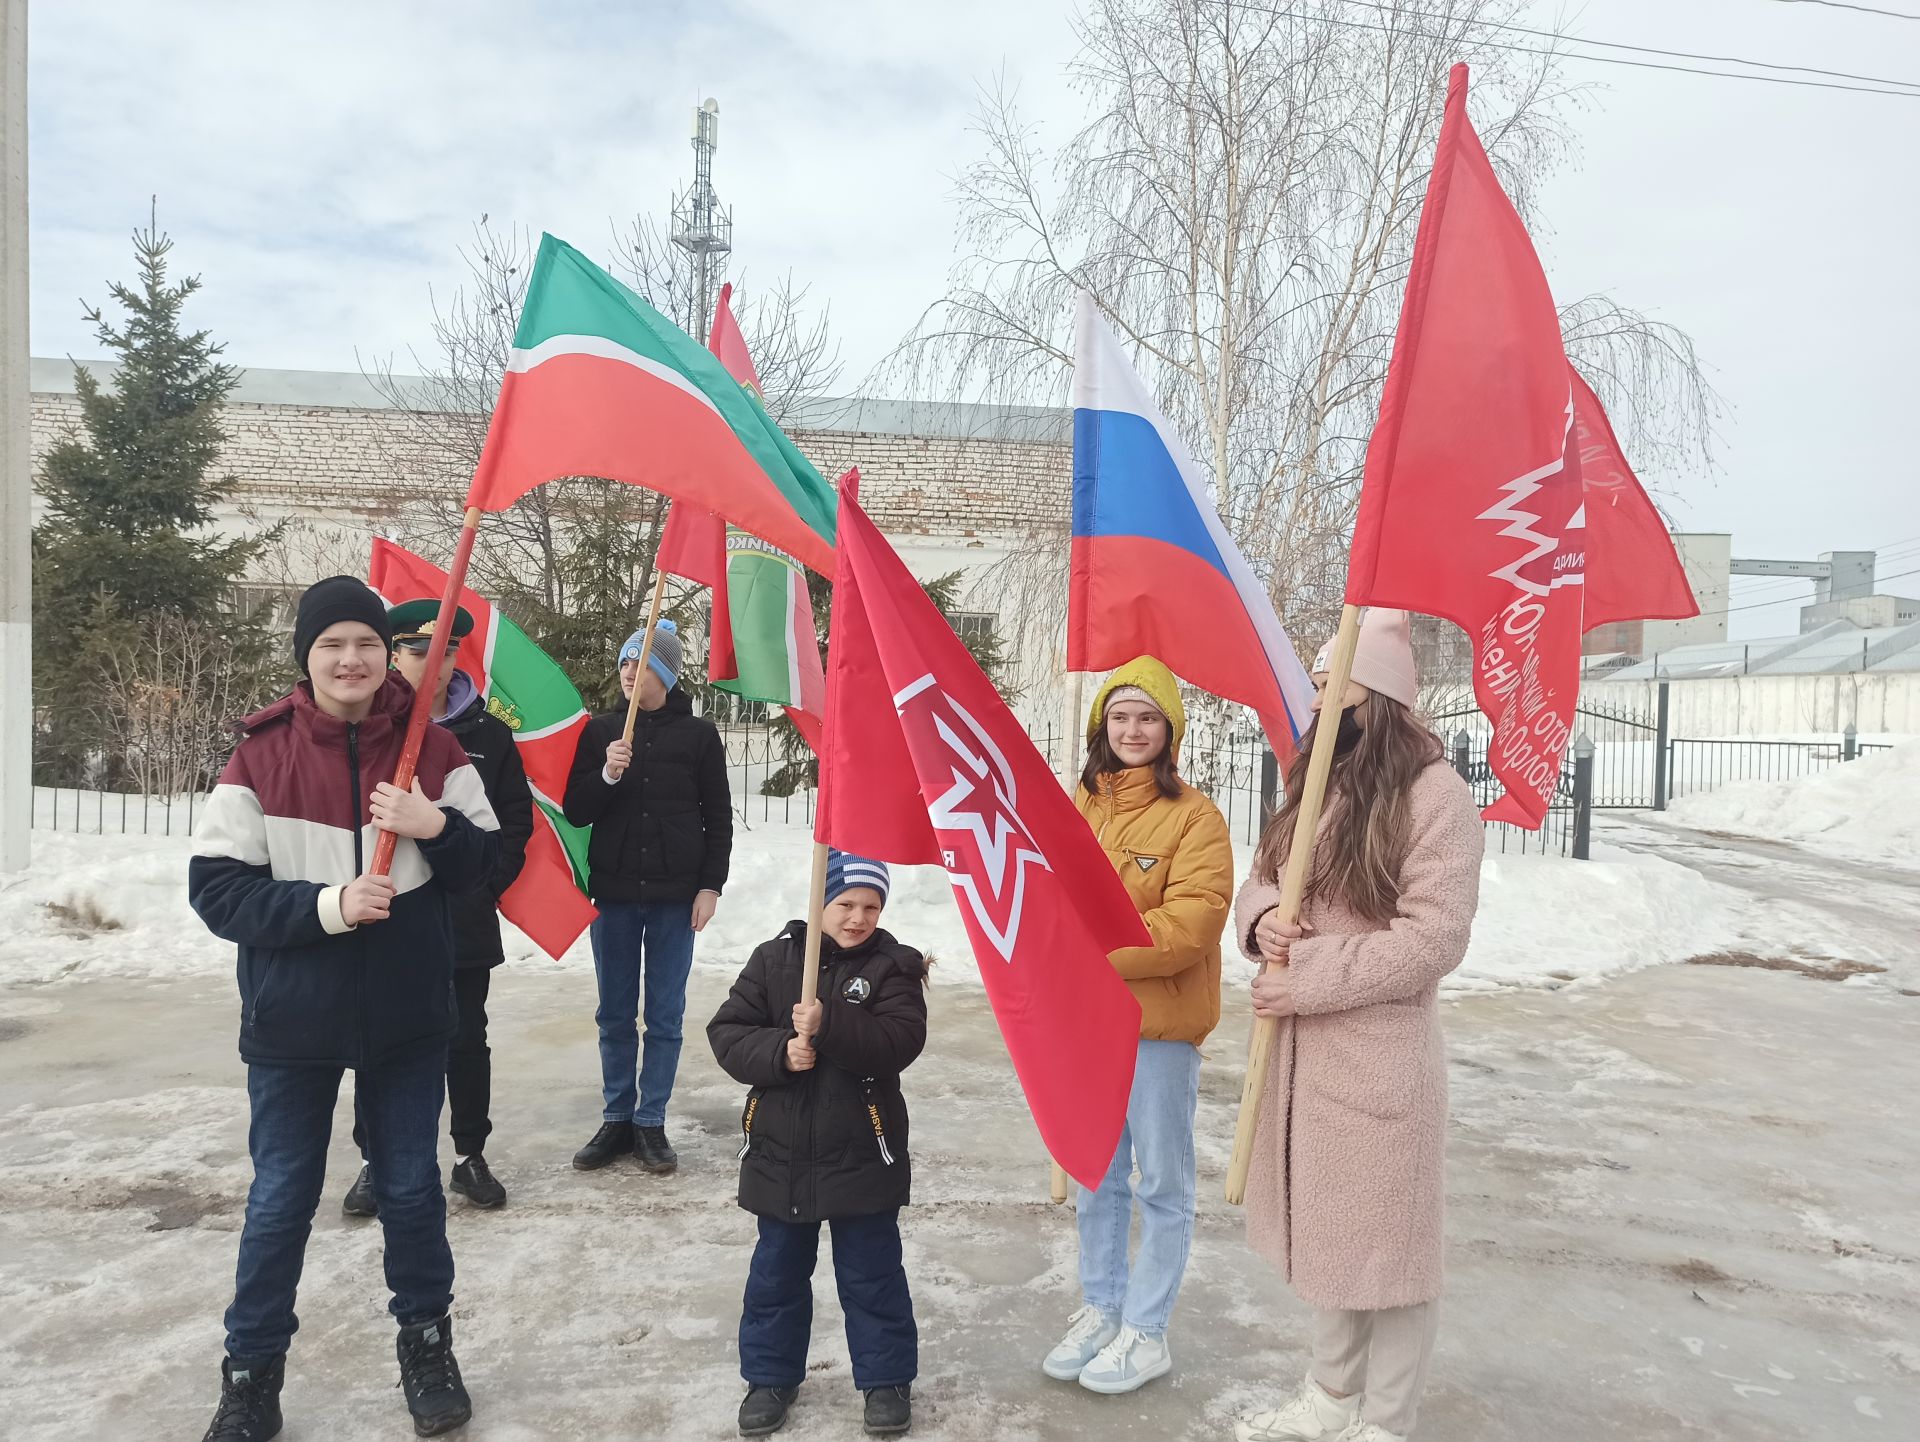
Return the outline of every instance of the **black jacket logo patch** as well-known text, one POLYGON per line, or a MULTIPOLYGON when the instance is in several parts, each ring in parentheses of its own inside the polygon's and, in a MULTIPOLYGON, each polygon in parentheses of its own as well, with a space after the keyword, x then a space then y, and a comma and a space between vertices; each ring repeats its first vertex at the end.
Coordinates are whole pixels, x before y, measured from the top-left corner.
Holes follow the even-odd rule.
POLYGON ((857 975, 847 980, 842 989, 842 995, 845 1000, 856 1005, 861 1004, 872 994, 872 985, 866 977, 857 975))
POLYGON ((1161 858, 1146 856, 1135 856, 1136 863, 1143 872, 1150 872, 1161 858))

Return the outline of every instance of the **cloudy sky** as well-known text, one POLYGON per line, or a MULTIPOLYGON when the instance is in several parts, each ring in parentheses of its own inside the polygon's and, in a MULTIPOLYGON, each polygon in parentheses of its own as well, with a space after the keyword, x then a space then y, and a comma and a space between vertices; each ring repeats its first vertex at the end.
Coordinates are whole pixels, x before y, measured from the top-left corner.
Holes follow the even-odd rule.
MULTIPOLYGON (((609 218, 663 210, 690 174, 689 110, 709 94, 723 107, 716 187, 735 213, 736 267, 748 278, 790 271, 830 303, 851 378, 864 374, 939 293, 953 254, 952 175, 978 148, 968 129, 979 86, 1004 71, 1048 140, 1070 135, 1081 112, 1061 70, 1072 51, 1071 6, 1058 0, 978 0, 936 7, 851 0, 710 0, 704 4, 387 0, 32 3, 30 50, 34 354, 97 354, 80 308, 129 270, 127 238, 155 193, 182 266, 206 277, 193 319, 216 330, 240 365, 345 370, 426 343, 430 289, 458 279, 456 252, 478 215, 552 231, 599 256, 611 250, 609 218)), ((1548 186, 1540 248, 1556 295, 1607 291, 1691 332, 1729 404, 1716 474, 1661 478, 1682 527, 1734 533, 1736 554, 1801 558, 1826 549, 1880 548, 1886 590, 1919 592, 1920 540, 1920 472, 1910 447, 1919 320, 1920 102, 1575 63, 1568 73, 1598 86, 1576 118, 1582 155, 1548 186)), ((1920 26, 1825 5, 1764 0, 1594 0, 1572 11, 1542 3, 1531 18, 1590 38, 1920 80, 1920 26)), ((1806 586, 1774 580, 1736 583, 1735 637, 1792 633, 1806 586)), ((1872 0, 1918 13, 1920 0, 1872 0)))

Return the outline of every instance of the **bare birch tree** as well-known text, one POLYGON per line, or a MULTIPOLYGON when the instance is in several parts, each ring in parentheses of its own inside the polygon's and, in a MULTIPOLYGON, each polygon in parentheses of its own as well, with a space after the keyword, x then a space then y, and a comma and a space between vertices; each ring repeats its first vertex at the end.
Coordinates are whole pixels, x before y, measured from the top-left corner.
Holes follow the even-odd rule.
MULTIPOLYGON (((1452 63, 1473 66, 1475 126, 1522 215, 1534 209, 1538 183, 1571 152, 1570 87, 1549 44, 1524 52, 1490 27, 1520 12, 1518 0, 1430 0, 1417 11, 1316 0, 1088 0, 1069 73, 1089 105, 1083 129, 1051 151, 1020 114, 1015 89, 1003 80, 984 92, 976 124, 983 152, 958 178, 960 254, 946 292, 893 356, 894 375, 913 389, 1007 404, 1063 403, 1069 380, 1075 293, 1091 292, 1211 476, 1221 511, 1302 647, 1312 647, 1336 622, 1365 446, 1375 418, 1452 63)), ((1609 404, 1624 443, 1651 474, 1710 459, 1717 400, 1685 335, 1601 296, 1565 308, 1568 348, 1609 404)), ((1067 516, 990 579, 996 590, 1052 599, 1011 619, 1058 635, 1064 611, 1067 516)))

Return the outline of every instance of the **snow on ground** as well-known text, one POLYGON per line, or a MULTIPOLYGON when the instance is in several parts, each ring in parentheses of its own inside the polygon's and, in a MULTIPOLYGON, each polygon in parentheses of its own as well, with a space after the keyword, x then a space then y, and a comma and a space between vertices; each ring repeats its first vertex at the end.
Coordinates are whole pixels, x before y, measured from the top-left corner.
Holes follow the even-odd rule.
POLYGON ((1672 803, 1669 819, 1692 828, 1799 843, 1834 854, 1910 866, 1920 859, 1920 743, 1909 742, 1890 751, 1865 753, 1859 760, 1787 781, 1741 781, 1672 803))
MULTIPOLYGON (((1736 896, 1690 869, 1655 857, 1596 848, 1601 859, 1581 864, 1563 858, 1492 856, 1484 862, 1482 903, 1468 959, 1445 987, 1464 992, 1589 981, 1726 947, 1738 936, 1736 896)), ((0 882, 0 981, 41 982, 108 975, 157 978, 225 972, 232 966, 232 948, 211 937, 186 904, 185 875, 191 844, 186 838, 35 832, 33 865, 26 874, 0 882)), ((809 834, 800 826, 761 824, 737 832, 732 876, 718 913, 696 949, 696 965, 733 974, 753 950, 802 911, 810 869, 809 834)), ((898 866, 885 924, 898 936, 934 956, 934 983, 978 987, 980 980, 951 889, 939 868, 898 866)), ((557 963, 509 926, 508 959, 536 970, 591 970, 591 954, 585 936, 557 963)), ((1225 969, 1230 988, 1251 975, 1252 968, 1231 953, 1225 969)), ((1252 849, 1242 847, 1235 874, 1247 875, 1252 849)))

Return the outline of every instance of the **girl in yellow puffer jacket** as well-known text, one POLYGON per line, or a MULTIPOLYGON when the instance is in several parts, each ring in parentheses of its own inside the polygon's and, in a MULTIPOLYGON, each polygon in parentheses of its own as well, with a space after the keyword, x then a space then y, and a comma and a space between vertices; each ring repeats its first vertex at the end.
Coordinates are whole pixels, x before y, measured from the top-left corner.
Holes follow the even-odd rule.
POLYGON ((1172 1368, 1166 1333, 1190 1250, 1195 1214, 1194 1125, 1201 1043, 1220 1019, 1221 941, 1233 894, 1233 861, 1227 825, 1208 797, 1181 782, 1176 768, 1186 720, 1174 677, 1159 660, 1143 656, 1114 671, 1095 698, 1088 722, 1088 755, 1077 800, 1140 912, 1154 944, 1113 952, 1110 960, 1142 1006, 1141 1038, 1125 1127, 1109 1170, 1097 1190, 1080 1189, 1077 1204, 1083 1302, 1062 1339, 1042 1363, 1046 1374, 1106 1395, 1130 1392, 1172 1368), (1129 1267, 1128 1238, 1136 1202, 1143 1222, 1141 1244, 1129 1267))

